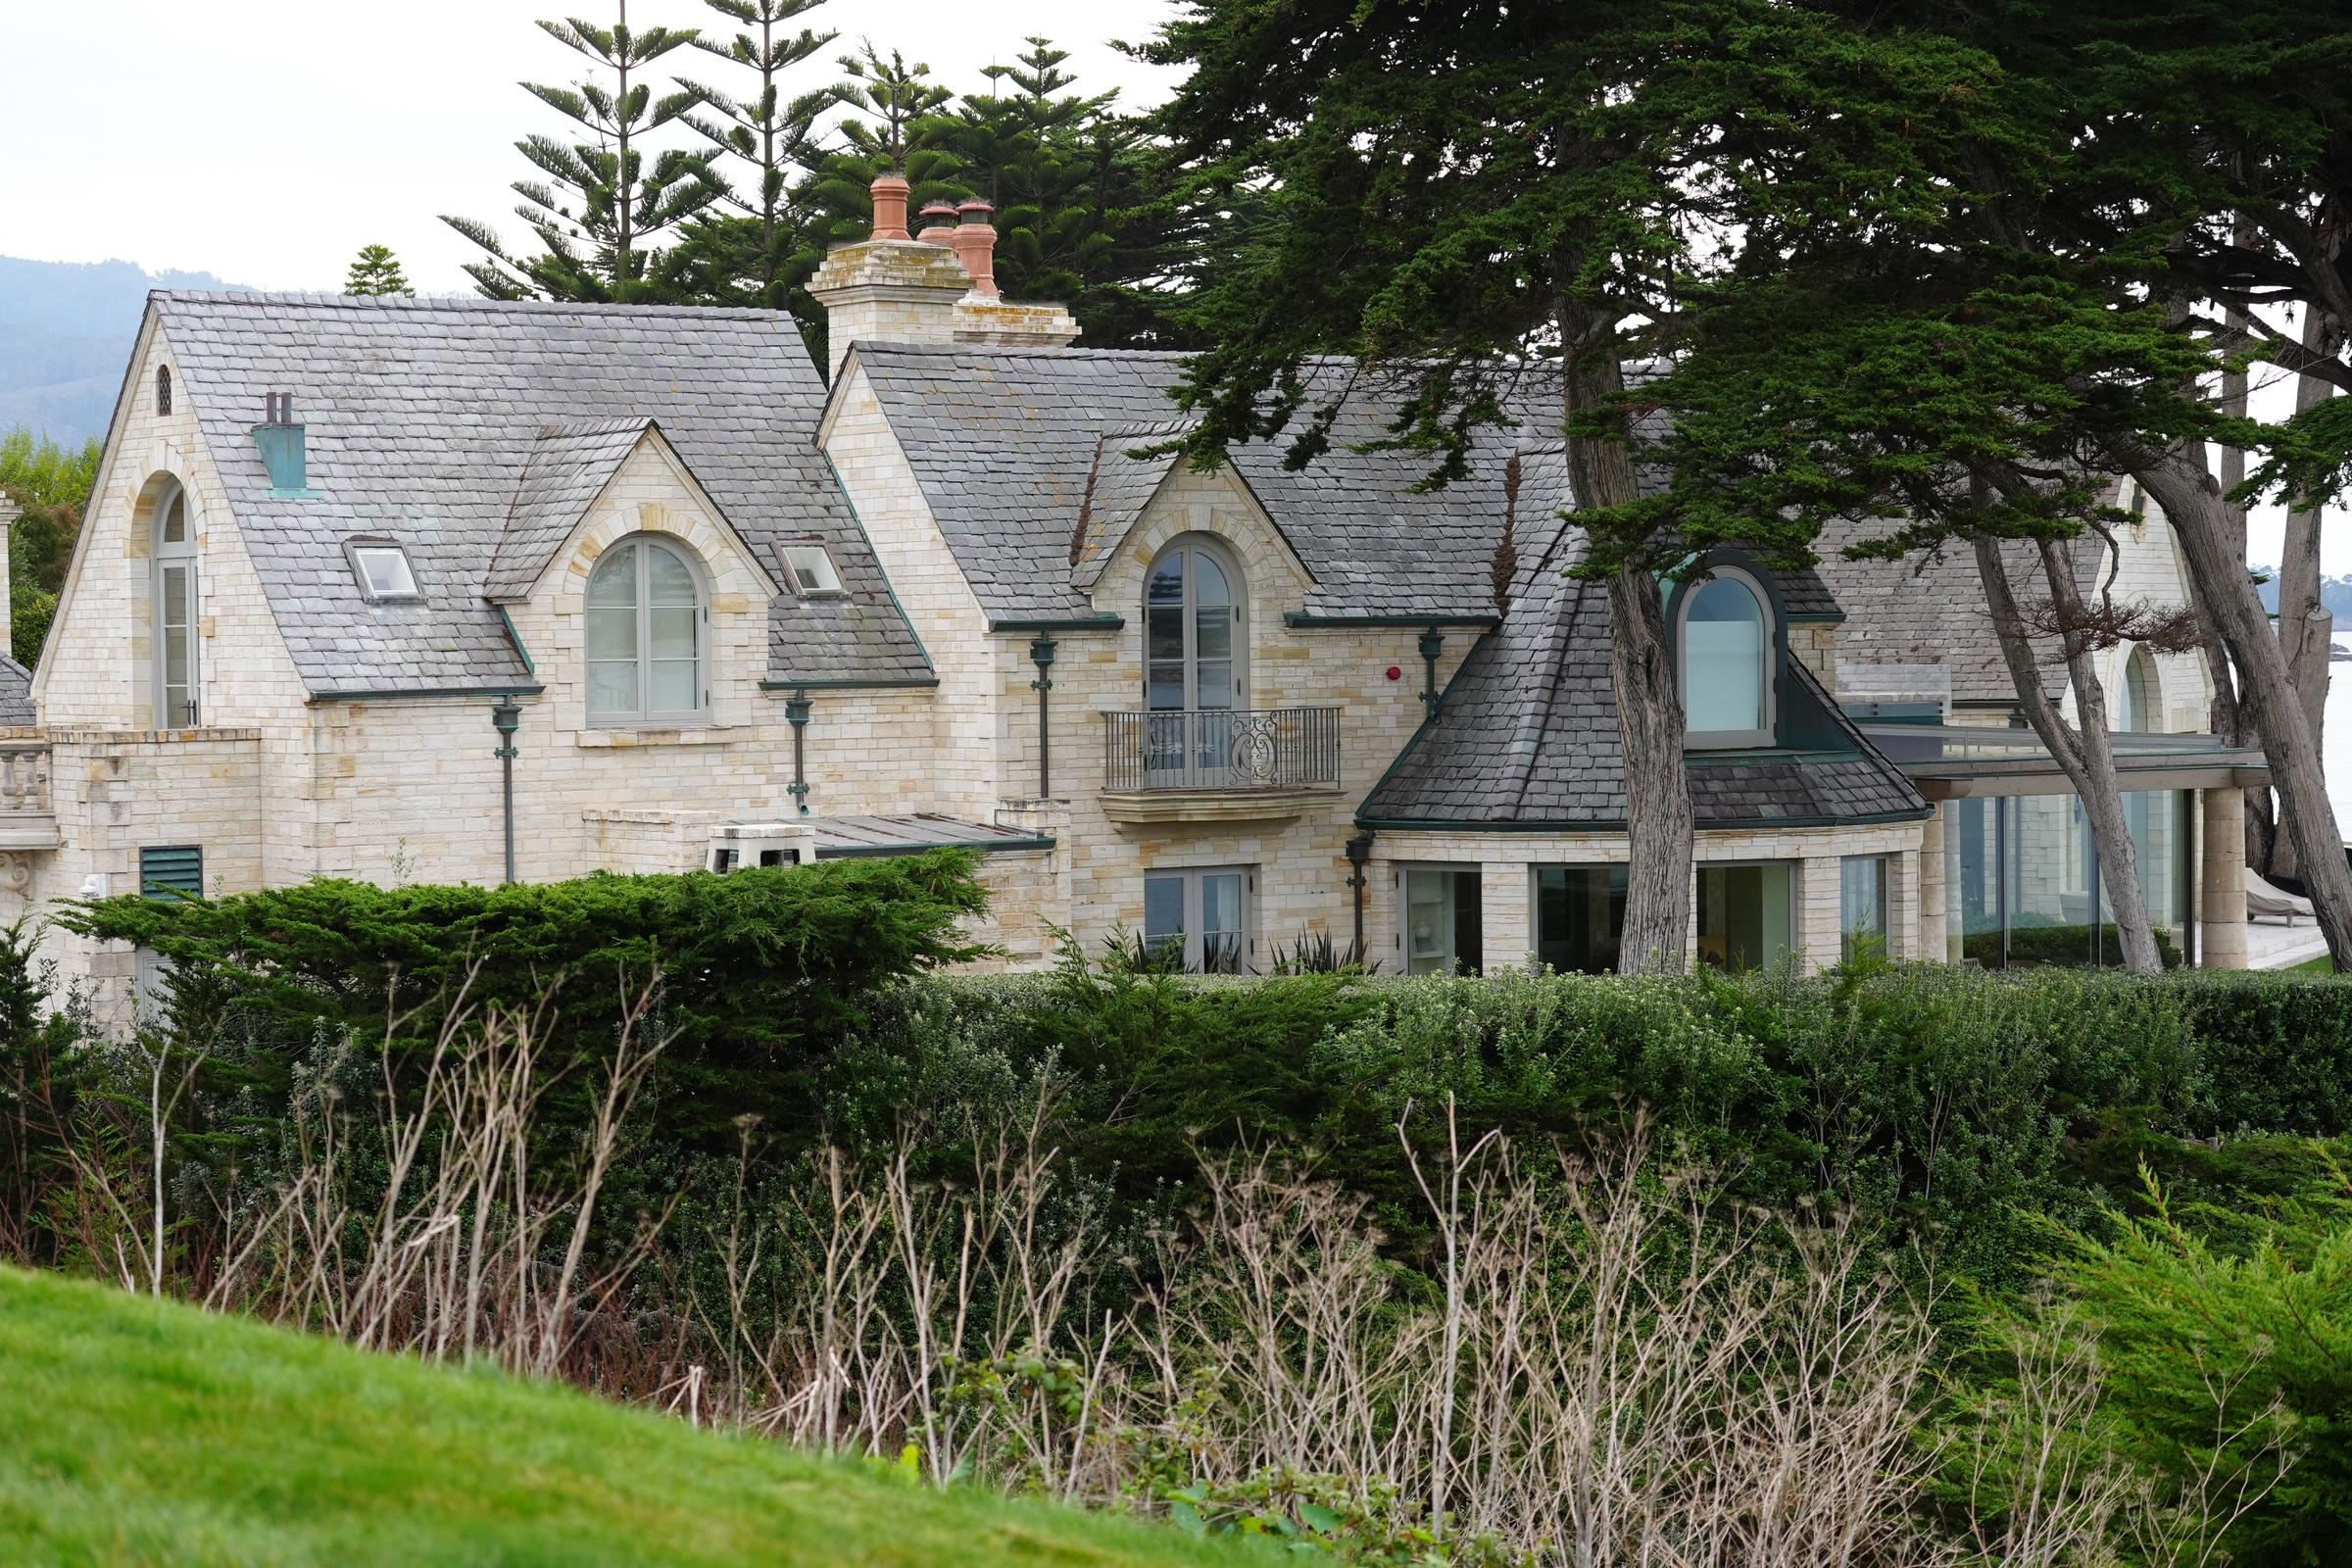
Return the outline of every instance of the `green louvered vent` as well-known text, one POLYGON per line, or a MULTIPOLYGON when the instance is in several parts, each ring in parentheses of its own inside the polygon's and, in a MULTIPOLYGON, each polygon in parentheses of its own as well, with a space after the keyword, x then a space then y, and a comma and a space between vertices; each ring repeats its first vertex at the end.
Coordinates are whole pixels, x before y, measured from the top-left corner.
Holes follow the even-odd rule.
POLYGON ((143 847, 140 852, 141 893, 149 899, 199 898, 203 896, 203 858, 201 846, 143 847))

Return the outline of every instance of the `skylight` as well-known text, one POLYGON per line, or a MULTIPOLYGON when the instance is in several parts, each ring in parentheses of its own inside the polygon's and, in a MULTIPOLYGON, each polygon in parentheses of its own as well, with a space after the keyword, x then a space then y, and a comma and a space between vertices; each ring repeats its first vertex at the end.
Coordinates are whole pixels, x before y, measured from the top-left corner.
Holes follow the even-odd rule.
POLYGON ((412 600, 422 598, 403 546, 390 540, 346 540, 346 551, 363 595, 373 602, 412 600))
POLYGON ((781 552, 797 592, 804 597, 841 596, 846 592, 827 551, 820 545, 785 545, 781 552))

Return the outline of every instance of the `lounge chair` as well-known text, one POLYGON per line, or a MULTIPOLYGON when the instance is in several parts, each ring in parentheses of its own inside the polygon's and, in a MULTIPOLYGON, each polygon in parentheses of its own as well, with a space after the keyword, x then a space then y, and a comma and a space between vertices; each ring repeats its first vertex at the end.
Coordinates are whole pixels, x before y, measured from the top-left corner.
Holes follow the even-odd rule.
POLYGON ((2248 868, 2244 873, 2245 893, 2248 919, 2278 918, 2291 925, 2297 917, 2313 918, 2313 907, 2309 900, 2283 891, 2248 868))

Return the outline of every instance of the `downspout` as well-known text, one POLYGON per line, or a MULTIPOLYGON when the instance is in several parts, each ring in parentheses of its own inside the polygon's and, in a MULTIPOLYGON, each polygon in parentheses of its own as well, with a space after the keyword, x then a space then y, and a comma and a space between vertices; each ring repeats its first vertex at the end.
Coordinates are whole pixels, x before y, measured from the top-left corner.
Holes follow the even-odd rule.
POLYGON ((494 754, 502 762, 505 884, 511 886, 516 882, 516 830, 514 801, 514 762, 518 754, 515 738, 519 728, 520 709, 513 697, 506 697, 492 709, 493 725, 503 741, 494 754))
POLYGON ((1365 930, 1365 891, 1368 881, 1368 866, 1374 840, 1373 830, 1366 829, 1345 841, 1345 850, 1351 871, 1347 883, 1352 893, 1353 962, 1363 963, 1367 956, 1365 930))
POLYGON ((1444 636, 1432 625, 1423 628, 1416 646, 1425 665, 1425 681, 1421 700, 1425 706, 1428 721, 1434 724, 1440 720, 1442 697, 1438 684, 1437 663, 1444 645, 1444 636))
POLYGON ((1052 799, 1049 712, 1050 694, 1054 685, 1050 672, 1057 648, 1056 640, 1041 632, 1029 645, 1029 656, 1038 673, 1029 685, 1038 693, 1039 799, 1052 799))
POLYGON ((793 733, 794 778, 787 791, 795 800, 799 814, 809 814, 808 800, 809 789, 806 774, 806 731, 810 719, 811 704, 806 689, 797 689, 786 705, 786 716, 793 733))

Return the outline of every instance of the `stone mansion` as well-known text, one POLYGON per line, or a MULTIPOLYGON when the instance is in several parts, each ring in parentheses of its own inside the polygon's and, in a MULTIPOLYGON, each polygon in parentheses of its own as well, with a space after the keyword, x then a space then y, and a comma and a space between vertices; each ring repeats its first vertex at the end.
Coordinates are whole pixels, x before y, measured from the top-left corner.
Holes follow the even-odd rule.
MULTIPOLYGON (((323 876, 428 881, 548 879, 975 846, 995 903, 981 932, 1016 966, 1046 962, 1059 928, 1093 948, 1130 932, 1207 969, 1264 968, 1301 937, 1355 946, 1391 973, 1519 964, 1610 968, 1622 910, 1625 810, 1601 590, 1565 574, 1581 554, 1558 444, 1539 420, 1489 436, 1465 480, 1428 491, 1423 457, 1360 449, 1391 416, 1378 387, 1332 383, 1343 405, 1329 454, 1292 471, 1279 445, 1246 447, 1206 473, 1174 457, 1176 355, 1083 347, 1065 311, 997 298, 980 204, 908 236, 903 189, 881 181, 874 237, 833 251, 811 286, 830 313, 831 362, 819 371, 789 317, 742 310, 234 294, 151 297, 48 644, 0 744, 0 914, 100 893, 231 892, 323 876)), ((1900 954, 2011 962, 2055 941, 2099 942, 2096 879, 2061 778, 2012 717, 1966 559, 1775 573, 1732 551, 1669 597, 1690 710, 1690 776, 1699 820, 1690 956, 1722 963, 1833 961, 1860 930, 1900 954)), ((2109 657, 2153 903, 2191 956, 2227 964, 2244 952, 2235 804, 2261 761, 2205 741, 2202 662, 2126 647, 2109 657)), ((136 958, 50 933, 51 952, 106 1004, 125 1005, 136 958)), ((2157 516, 2131 533, 2126 574, 2149 598, 2180 594, 2169 532, 2157 516)))

